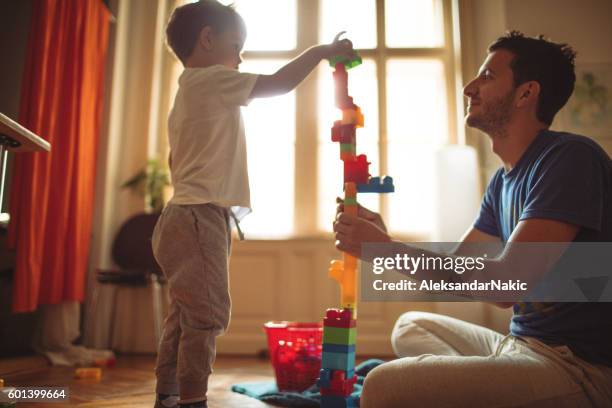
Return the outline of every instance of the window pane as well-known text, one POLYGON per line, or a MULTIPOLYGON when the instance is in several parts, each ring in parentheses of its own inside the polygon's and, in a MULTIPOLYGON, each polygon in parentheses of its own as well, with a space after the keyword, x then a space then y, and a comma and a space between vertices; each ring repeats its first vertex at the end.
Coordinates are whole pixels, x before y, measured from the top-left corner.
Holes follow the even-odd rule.
MULTIPOLYGON (((333 70, 327 65, 320 67, 318 86, 319 149, 318 155, 318 229, 330 232, 336 208, 335 198, 343 195, 343 164, 340 158, 340 144, 331 141, 331 129, 333 122, 341 117, 341 112, 334 106, 334 86, 332 74, 333 70)), ((360 106, 364 115, 364 128, 357 129, 357 154, 366 154, 370 163, 369 172, 374 176, 379 175, 378 118, 378 92, 376 63, 370 59, 364 59, 363 64, 348 71, 349 75, 349 93, 353 98, 355 103, 360 106)), ((378 194, 359 194, 358 199, 361 204, 369 208, 377 211, 379 207, 378 194)))
POLYGON ((228 4, 234 4, 237 12, 243 17, 247 28, 247 37, 244 48, 245 51, 268 50, 291 50, 296 48, 297 19, 296 6, 296 0, 226 0, 221 3, 228 4), (273 22, 271 20, 271 9, 274 13, 273 22))
POLYGON ((443 63, 438 60, 424 60, 390 59, 387 64, 387 114, 388 144, 387 149, 389 174, 396 178, 396 192, 389 201, 389 226, 395 233, 429 233, 433 225, 433 190, 434 176, 432 168, 433 154, 436 148, 444 144, 448 137, 446 89, 443 63))
POLYGON ((443 63, 439 60, 413 59, 390 59, 387 64, 387 95, 388 141, 410 141, 432 145, 438 145, 446 141, 448 136, 446 88, 443 63))
MULTIPOLYGON (((294 158, 295 144, 295 91, 283 96, 255 99, 243 111, 245 123, 248 151, 248 164, 251 192, 251 201, 253 212, 245 218, 241 224, 247 237, 265 239, 289 237, 294 231, 294 172, 295 162, 294 158)), ((241 71, 265 74, 271 74, 287 62, 282 60, 246 60, 241 66, 241 71)))
POLYGON ((389 173, 393 176, 396 189, 388 201, 389 207, 389 221, 386 225, 392 233, 413 234, 430 234, 433 227, 433 192, 435 177, 433 170, 434 147, 417 145, 406 142, 389 143, 388 156, 389 173))
POLYGON ((376 22, 376 9, 375 0, 321 0, 321 20, 320 43, 330 43, 336 34, 341 31, 347 31, 345 37, 350 39, 353 43, 354 47, 358 49, 368 49, 375 48, 377 43, 376 22))
POLYGON ((444 45, 442 9, 441 0, 385 0, 386 43, 388 47, 406 48, 411 47, 440 47, 444 45))

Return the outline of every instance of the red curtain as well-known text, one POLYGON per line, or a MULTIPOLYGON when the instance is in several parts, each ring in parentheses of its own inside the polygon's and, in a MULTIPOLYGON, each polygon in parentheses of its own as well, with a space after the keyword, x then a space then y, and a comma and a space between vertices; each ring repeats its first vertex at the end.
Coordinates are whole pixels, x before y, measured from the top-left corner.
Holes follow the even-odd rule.
POLYGON ((110 14, 101 0, 34 0, 27 54, 22 86, 19 122, 51 143, 51 153, 24 153, 15 155, 10 205, 11 223, 9 229, 9 244, 17 250, 13 292, 13 311, 18 312, 34 311, 39 304, 55 304, 65 301, 83 301, 93 212, 96 158, 102 107, 104 69, 107 49, 110 14))

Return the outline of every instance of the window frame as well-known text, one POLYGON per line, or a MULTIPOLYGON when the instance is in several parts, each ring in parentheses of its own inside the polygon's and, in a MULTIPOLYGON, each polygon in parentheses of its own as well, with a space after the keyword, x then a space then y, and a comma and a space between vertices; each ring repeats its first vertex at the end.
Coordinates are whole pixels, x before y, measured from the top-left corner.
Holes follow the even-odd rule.
MULTIPOLYGON (((357 49, 362 58, 370 58, 375 61, 377 69, 379 117, 378 129, 379 137, 379 155, 373 160, 378 160, 380 174, 387 174, 388 164, 386 155, 388 144, 387 137, 386 62, 391 58, 433 58, 441 61, 444 68, 447 100, 448 122, 448 134, 446 144, 465 144, 465 129, 459 122, 463 116, 463 99, 461 87, 461 69, 458 0, 441 0, 444 45, 440 47, 424 48, 390 48, 385 45, 385 0, 376 0, 376 18, 377 46, 373 49, 357 49)), ((315 69, 295 91, 296 95, 294 170, 294 229, 289 239, 320 238, 329 238, 329 232, 318 228, 318 162, 317 83, 319 70, 315 69)), ((296 48, 292 50, 274 51, 244 51, 242 55, 244 60, 279 59, 293 59, 310 46, 331 41, 319 38, 320 4, 321 0, 296 0, 296 15, 297 31, 296 48)), ((409 240, 427 240, 429 236, 394 231, 393 235, 398 239, 409 240)), ((380 193, 380 212, 383 218, 387 220, 389 195, 380 193)), ((402 185, 401 177, 395 174, 399 189, 402 185)), ((260 239, 260 241, 274 241, 274 239, 260 239)))

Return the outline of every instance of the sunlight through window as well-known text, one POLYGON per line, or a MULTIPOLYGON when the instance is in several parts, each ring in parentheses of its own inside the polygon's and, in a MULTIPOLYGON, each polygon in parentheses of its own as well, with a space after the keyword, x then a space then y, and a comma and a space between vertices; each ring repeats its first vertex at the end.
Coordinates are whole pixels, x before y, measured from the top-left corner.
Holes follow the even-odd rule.
POLYGON ((221 1, 225 4, 234 4, 236 10, 243 18, 247 27, 247 39, 245 43, 244 51, 293 50, 296 46, 297 24, 296 0, 239 0, 227 1, 221 1))
POLYGON ((385 0, 385 5, 386 43, 388 47, 400 48, 417 47, 440 47, 444 45, 442 20, 442 5, 440 0, 385 0))
POLYGON ((331 42, 336 34, 341 31, 347 31, 346 36, 352 40, 355 48, 360 49, 368 49, 375 48, 377 43, 376 22, 376 6, 374 0, 321 0, 320 13, 321 22, 320 31, 320 42, 325 43, 331 42))
POLYGON ((387 90, 388 168, 389 174, 401 181, 389 204, 389 224, 395 232, 428 233, 433 226, 433 207, 431 201, 434 178, 432 165, 434 150, 445 143, 448 137, 446 90, 443 65, 440 60, 390 59, 387 64, 387 90))
MULTIPOLYGON (((254 99, 243 111, 247 139, 248 167, 251 191, 251 201, 253 212, 245 218, 241 225, 248 238, 286 238, 294 232, 294 191, 295 109, 295 91, 282 96, 254 99)), ((241 71, 265 74, 272 74, 287 62, 282 60, 246 60, 241 66, 241 71)))

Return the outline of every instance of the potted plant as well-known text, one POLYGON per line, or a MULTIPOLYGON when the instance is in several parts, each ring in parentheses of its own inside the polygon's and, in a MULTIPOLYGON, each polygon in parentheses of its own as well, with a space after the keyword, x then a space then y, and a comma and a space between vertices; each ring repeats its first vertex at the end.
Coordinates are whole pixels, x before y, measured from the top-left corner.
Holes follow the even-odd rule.
POLYGON ((121 185, 122 188, 128 188, 137 192, 145 197, 145 212, 150 213, 160 213, 163 208, 165 203, 164 196, 164 191, 170 184, 168 171, 157 158, 149 159, 146 166, 136 174, 121 185))

